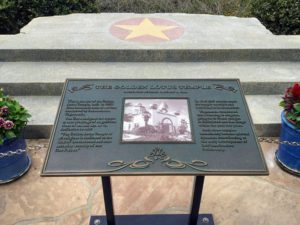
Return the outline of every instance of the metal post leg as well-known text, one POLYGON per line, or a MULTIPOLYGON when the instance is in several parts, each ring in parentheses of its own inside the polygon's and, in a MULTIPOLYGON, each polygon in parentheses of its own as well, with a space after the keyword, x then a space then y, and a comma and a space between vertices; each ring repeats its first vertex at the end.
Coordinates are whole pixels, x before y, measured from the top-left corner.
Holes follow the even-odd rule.
POLYGON ((193 192, 191 208, 188 225, 197 225, 198 217, 198 216, 200 205, 202 194, 204 182, 204 176, 195 176, 193 192))
POLYGON ((113 207, 113 202, 111 185, 111 181, 109 176, 102 176, 102 180, 104 199, 106 213, 107 223, 109 225, 115 225, 115 219, 113 207))

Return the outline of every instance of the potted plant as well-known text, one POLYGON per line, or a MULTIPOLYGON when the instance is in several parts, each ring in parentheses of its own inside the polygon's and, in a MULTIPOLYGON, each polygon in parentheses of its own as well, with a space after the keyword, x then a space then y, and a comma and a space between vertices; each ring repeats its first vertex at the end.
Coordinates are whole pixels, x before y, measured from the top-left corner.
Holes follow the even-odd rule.
POLYGON ((23 175, 29 168, 31 164, 31 161, 26 151, 26 144, 25 139, 21 137, 22 130, 27 124, 30 115, 26 109, 17 101, 10 97, 5 95, 4 94, 2 89, 0 89, 0 183, 6 183, 14 180, 23 175))
POLYGON ((300 83, 295 83, 292 87, 288 87, 282 100, 280 104, 284 109, 281 115, 282 126, 281 129, 279 148, 276 154, 276 159, 278 163, 282 168, 291 173, 296 175, 300 175, 300 83))

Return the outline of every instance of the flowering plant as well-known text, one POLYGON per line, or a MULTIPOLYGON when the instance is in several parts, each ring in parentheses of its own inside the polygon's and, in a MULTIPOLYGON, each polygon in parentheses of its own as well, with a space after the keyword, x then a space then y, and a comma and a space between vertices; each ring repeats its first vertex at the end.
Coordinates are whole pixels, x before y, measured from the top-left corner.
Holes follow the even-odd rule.
POLYGON ((300 83, 296 83, 291 87, 287 88, 287 89, 283 98, 279 105, 284 108, 284 109, 286 113, 286 118, 298 129, 300 129, 300 83))
POLYGON ((28 112, 19 102, 8 96, 4 96, 3 89, 0 89, 0 145, 2 145, 3 144, 5 139, 10 139, 15 138, 20 135, 22 128, 24 128, 27 124, 28 120, 31 116, 28 112))

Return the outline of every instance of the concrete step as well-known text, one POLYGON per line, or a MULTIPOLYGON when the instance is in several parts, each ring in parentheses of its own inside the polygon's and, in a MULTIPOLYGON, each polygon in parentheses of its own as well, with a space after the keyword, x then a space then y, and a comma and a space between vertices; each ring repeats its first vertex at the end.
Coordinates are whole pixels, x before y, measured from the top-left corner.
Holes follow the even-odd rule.
POLYGON ((242 18, 211 15, 166 13, 162 14, 103 13, 105 14, 74 14, 63 16, 46 17, 36 18, 23 28, 20 34, 8 38, 0 42, 0 61, 58 61, 123 62, 159 62, 163 61, 174 62, 194 62, 251 61, 255 62, 264 61, 300 61, 300 38, 294 37, 273 35, 255 18, 242 18), (130 38, 134 32, 136 38, 130 38), (144 20, 149 21, 142 26, 144 20), (123 28, 128 25, 132 28, 123 28))
POLYGON ((237 78, 241 80, 245 94, 250 95, 266 95, 283 94, 285 89, 293 83, 300 80, 300 63, 294 62, 233 62, 181 63, 107 63, 75 62, 2 62, 0 65, 0 87, 2 87, 11 95, 60 95, 64 82, 66 78, 95 78, 99 79, 103 78, 142 79, 183 79, 194 78, 198 79, 205 78, 214 78, 218 79, 237 78))
MULTIPOLYGON (((25 130, 24 134, 26 138, 49 138, 54 122, 58 107, 60 98, 59 96, 17 96, 16 98, 26 107, 27 107, 32 116, 31 120, 25 130)), ((278 104, 282 96, 276 95, 248 95, 246 97, 247 101, 253 121, 255 125, 256 132, 258 136, 278 136, 280 129, 280 117, 281 109, 278 104)))
POLYGON ((35 62, 44 61, 79 62, 258 62, 289 61, 300 62, 300 49, 178 49, 166 49, 162 50, 152 49, 134 49, 130 50, 126 49, 104 49, 102 50, 96 49, 27 49, 0 49, 0 61, 9 61, 13 62, 22 61, 31 61, 35 62))

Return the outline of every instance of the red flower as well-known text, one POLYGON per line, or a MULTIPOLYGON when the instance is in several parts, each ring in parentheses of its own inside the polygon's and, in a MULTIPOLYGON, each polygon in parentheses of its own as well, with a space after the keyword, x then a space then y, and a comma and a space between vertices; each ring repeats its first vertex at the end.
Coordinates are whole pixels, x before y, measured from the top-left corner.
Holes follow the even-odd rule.
POLYGON ((295 99, 296 100, 300 101, 300 87, 299 83, 295 83, 291 90, 290 90, 292 94, 295 99))
POLYGON ((292 93, 291 94, 292 88, 293 87, 288 87, 285 93, 285 97, 291 97, 292 93))

